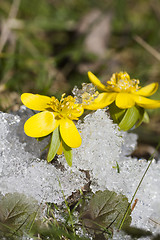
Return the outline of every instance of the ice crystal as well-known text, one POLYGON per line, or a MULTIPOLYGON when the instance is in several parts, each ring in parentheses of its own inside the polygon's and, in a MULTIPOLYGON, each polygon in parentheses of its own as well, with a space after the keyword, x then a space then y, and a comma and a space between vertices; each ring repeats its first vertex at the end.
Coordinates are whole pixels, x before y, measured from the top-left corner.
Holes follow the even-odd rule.
POLYGON ((95 87, 92 83, 82 83, 82 87, 80 90, 76 85, 73 89, 72 92, 75 98, 77 103, 89 104, 93 101, 94 101, 95 97, 96 99, 98 95, 99 94, 95 87))

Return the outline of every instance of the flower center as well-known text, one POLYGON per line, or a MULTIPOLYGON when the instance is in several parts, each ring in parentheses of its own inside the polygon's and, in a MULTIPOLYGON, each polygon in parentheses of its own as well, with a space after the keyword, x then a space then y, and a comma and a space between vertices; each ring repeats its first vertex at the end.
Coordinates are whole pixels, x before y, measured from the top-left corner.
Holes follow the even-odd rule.
POLYGON ((73 97, 72 96, 64 97, 65 96, 65 92, 62 96, 60 101, 53 96, 52 98, 51 96, 51 101, 49 105, 49 106, 54 112, 58 113, 58 117, 63 118, 68 118, 72 120, 78 120, 78 117, 82 115, 83 111, 81 104, 76 104, 76 99, 73 97))
POLYGON ((121 73, 114 73, 109 81, 107 81, 107 87, 109 91, 122 92, 134 92, 138 90, 139 88, 138 83, 139 85, 139 80, 134 79, 130 79, 130 75, 129 77, 128 73, 124 72, 119 72, 121 73))

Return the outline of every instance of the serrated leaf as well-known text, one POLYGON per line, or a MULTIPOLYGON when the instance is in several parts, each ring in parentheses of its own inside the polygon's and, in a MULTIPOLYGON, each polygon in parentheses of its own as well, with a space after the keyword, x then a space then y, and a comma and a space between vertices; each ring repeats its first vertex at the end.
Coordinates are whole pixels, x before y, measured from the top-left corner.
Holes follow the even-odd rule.
MULTIPOLYGON (((83 220, 85 225, 96 229, 101 226, 106 228, 108 229, 111 227, 116 227, 118 228, 120 223, 129 204, 127 197, 121 194, 118 195, 117 193, 113 191, 106 190, 104 191, 99 191, 94 194, 89 203, 89 205, 88 209, 89 209, 83 217, 83 220)), ((131 222, 131 216, 127 215, 126 219, 125 219, 123 227, 125 226, 129 226, 131 222)), ((130 212, 128 213, 131 213, 131 209, 130 212)))
POLYGON ((57 127, 53 132, 52 134, 51 141, 47 157, 47 161, 50 162, 53 160, 59 148, 61 142, 61 138, 59 130, 59 127, 57 127))
POLYGON ((0 236, 10 237, 8 236, 15 234, 21 235, 21 233, 22 229, 31 227, 30 226, 30 225, 34 219, 38 209, 38 205, 37 201, 32 198, 27 198, 24 194, 14 193, 13 194, 9 193, 10 194, 7 194, 1 199, 0 204, 0 236))
POLYGON ((72 166, 72 148, 65 144, 65 143, 62 139, 62 146, 64 154, 66 160, 68 165, 71 166, 72 166))

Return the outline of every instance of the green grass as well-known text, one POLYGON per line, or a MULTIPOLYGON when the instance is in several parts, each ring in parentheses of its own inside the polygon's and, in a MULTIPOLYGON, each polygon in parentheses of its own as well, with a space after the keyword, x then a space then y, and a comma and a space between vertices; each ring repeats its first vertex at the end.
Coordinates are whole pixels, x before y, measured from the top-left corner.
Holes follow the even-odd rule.
MULTIPOLYGON (((83 82, 89 82, 87 75, 87 71, 93 71, 100 79, 105 81, 109 79, 113 72, 123 71, 127 71, 131 77, 140 79, 142 86, 151 82, 160 82, 160 73, 159 60, 156 56, 160 50, 160 33, 159 29, 160 13, 160 1, 142 0, 137 2, 121 0, 112 1, 108 0, 93 1, 61 0, 1 0, 0 9, 0 19, 1 23, 0 28, 0 110, 5 111, 16 111, 21 104, 20 94, 24 92, 29 92, 47 95, 54 95, 59 98, 63 92, 70 94, 72 89, 77 84, 79 88, 83 82), (110 29, 110 36, 106 43, 105 54, 102 56, 97 55, 93 52, 89 52, 85 44, 87 37, 96 27, 99 21, 109 15, 111 16, 111 20, 108 26, 110 29), (86 17, 91 18, 91 13, 95 11, 100 11, 100 15, 96 21, 91 23, 83 33, 80 33, 80 26, 86 17), (136 41, 135 36, 138 36, 156 51, 149 52, 144 45, 136 41), (8 26, 8 17, 12 19, 8 26), (4 30, 9 26, 9 33, 4 30)), ((159 114, 160 110, 152 110, 150 115, 159 114)), ((159 94, 157 93, 154 98, 159 99, 159 94)))

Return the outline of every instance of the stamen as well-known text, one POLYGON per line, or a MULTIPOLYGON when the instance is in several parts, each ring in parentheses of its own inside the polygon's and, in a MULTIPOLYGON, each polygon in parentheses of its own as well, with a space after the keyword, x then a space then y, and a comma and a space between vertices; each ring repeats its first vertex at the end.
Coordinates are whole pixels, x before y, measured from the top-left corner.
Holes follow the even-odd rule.
POLYGON ((114 73, 109 81, 107 81, 107 87, 109 91, 113 91, 118 92, 122 91, 127 92, 133 92, 138 90, 139 89, 138 84, 139 84, 139 80, 135 79, 130 79, 130 75, 129 77, 128 73, 124 72, 119 72, 121 73, 114 73))
POLYGON ((76 104, 76 99, 74 97, 70 96, 69 96, 65 98, 65 92, 62 96, 60 101, 54 97, 51 97, 51 101, 49 105, 49 107, 53 109, 53 111, 59 113, 59 117, 62 118, 67 117, 71 119, 72 120, 78 120, 78 116, 79 117, 81 112, 83 112, 82 110, 82 106, 80 104, 76 104))

